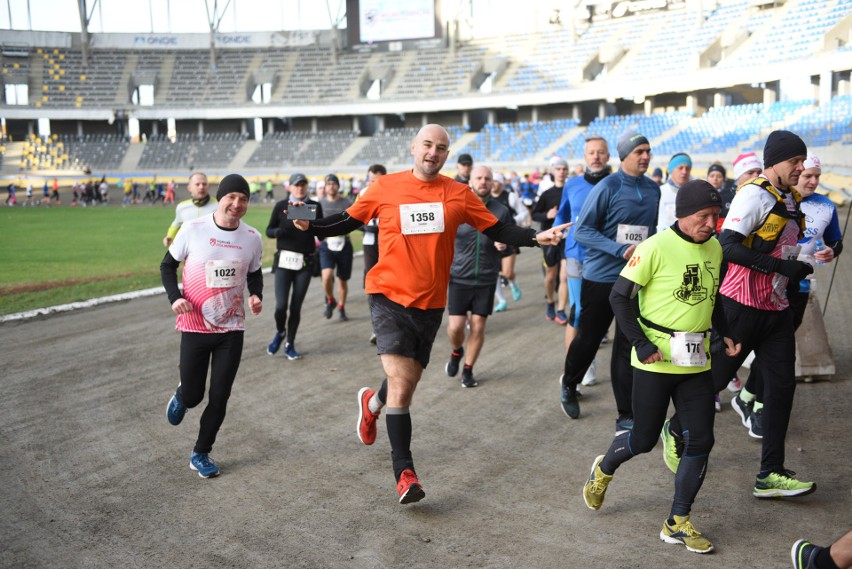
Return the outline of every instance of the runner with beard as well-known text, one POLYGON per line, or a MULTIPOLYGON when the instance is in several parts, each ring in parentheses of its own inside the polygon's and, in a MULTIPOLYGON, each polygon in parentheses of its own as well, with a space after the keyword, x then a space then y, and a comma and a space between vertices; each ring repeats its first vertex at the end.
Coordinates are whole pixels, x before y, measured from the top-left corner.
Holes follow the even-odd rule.
POLYGON ((191 199, 181 201, 176 207, 176 214, 175 219, 168 229, 167 234, 163 241, 164 247, 169 247, 173 241, 183 223, 213 213, 217 208, 217 200, 210 197, 208 193, 208 179, 205 173, 195 172, 189 177, 188 189, 191 195, 191 199))
MULTIPOLYGON (((574 237, 579 243, 587 248, 583 268, 580 318, 577 337, 573 340, 566 355, 562 384, 562 410, 574 420, 580 416, 577 387, 594 359, 601 342, 615 316, 608 301, 611 290, 627 260, 631 257, 637 245, 656 232, 660 189, 651 179, 645 176, 651 157, 651 147, 645 136, 634 131, 626 131, 618 137, 617 149, 621 163, 620 169, 602 180, 592 190, 580 212, 574 237)), ((630 430, 633 424, 632 397, 633 376, 630 365, 630 343, 617 322, 612 350, 610 374, 618 413, 615 432, 630 430)))
MULTIPOLYGON (((567 182, 562 196, 562 200, 554 222, 557 226, 567 222, 576 223, 587 198, 595 185, 611 173, 611 168, 608 164, 610 156, 606 140, 600 137, 590 137, 586 139, 584 151, 585 170, 583 175, 572 178, 567 182)), ((569 309, 568 318, 565 335, 566 352, 577 335, 581 310, 581 287, 586 248, 574 239, 575 227, 570 227, 565 239, 565 251, 569 309)), ((596 363, 594 359, 582 381, 582 385, 593 385, 596 381, 596 363)))

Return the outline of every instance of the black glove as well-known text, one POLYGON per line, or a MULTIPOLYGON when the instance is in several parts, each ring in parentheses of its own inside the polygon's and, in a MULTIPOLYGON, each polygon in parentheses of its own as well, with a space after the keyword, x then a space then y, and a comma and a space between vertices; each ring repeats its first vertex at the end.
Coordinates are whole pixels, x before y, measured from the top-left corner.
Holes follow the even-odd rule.
POLYGON ((777 272, 795 281, 799 281, 803 279, 814 271, 813 267, 809 264, 798 260, 779 260, 778 263, 776 272, 777 272))

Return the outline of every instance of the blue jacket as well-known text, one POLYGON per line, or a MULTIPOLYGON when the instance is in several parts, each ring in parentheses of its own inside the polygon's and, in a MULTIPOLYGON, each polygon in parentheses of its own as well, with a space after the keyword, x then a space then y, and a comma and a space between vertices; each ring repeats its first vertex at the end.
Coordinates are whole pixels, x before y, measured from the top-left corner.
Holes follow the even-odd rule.
MULTIPOLYGON (((560 206, 553 225, 560 225, 569 222, 577 223, 582 207, 595 185, 586 180, 584 176, 577 176, 568 180, 564 189, 560 206)), ((576 259, 581 263, 585 260, 586 248, 574 239, 576 225, 569 228, 564 241, 566 258, 576 259)))
POLYGON ((661 192, 658 185, 649 178, 644 176, 636 177, 628 175, 620 169, 599 182, 591 191, 575 223, 574 239, 587 248, 583 269, 583 278, 595 282, 614 283, 626 262, 622 255, 630 245, 615 242, 618 224, 638 225, 648 227, 648 237, 656 233, 658 210, 661 192))

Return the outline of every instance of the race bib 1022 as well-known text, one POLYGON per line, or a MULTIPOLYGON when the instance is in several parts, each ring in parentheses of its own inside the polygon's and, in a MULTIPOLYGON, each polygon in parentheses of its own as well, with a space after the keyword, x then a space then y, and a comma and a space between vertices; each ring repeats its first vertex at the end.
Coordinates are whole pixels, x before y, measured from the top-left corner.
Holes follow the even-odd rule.
POLYGON ((236 258, 229 260, 210 260, 205 263, 205 268, 206 286, 209 288, 231 288, 239 285, 242 278, 242 262, 236 258))

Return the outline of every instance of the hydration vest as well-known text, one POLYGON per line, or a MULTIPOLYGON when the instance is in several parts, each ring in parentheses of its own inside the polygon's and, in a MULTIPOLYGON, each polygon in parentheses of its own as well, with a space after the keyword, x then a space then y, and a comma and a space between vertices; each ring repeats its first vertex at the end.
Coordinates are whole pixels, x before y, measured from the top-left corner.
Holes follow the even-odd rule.
POLYGON ((773 186, 769 180, 761 176, 745 182, 740 188, 749 184, 757 185, 770 193, 777 201, 759 228, 753 232, 743 241, 743 245, 761 253, 768 254, 773 251, 788 221, 793 219, 798 225, 799 229, 798 238, 803 238, 805 227, 805 217, 800 208, 801 196, 795 188, 790 188, 795 205, 794 211, 789 211, 783 196, 780 191, 773 186))

